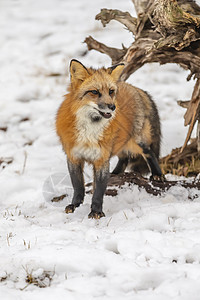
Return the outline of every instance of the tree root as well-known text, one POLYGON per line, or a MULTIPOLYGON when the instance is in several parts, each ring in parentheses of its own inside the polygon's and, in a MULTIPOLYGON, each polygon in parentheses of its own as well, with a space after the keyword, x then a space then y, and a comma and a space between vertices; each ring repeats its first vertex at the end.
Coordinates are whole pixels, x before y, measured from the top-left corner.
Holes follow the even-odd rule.
POLYGON ((174 181, 152 181, 143 177, 140 174, 131 172, 132 173, 125 173, 118 175, 111 175, 106 193, 106 195, 116 196, 118 194, 118 190, 114 187, 122 187, 126 182, 130 185, 135 184, 140 188, 141 188, 145 189, 147 193, 151 194, 156 196, 164 193, 172 187, 175 186, 181 186, 185 188, 195 188, 199 190, 200 190, 200 180, 194 180, 191 182, 186 181, 188 180, 174 181))

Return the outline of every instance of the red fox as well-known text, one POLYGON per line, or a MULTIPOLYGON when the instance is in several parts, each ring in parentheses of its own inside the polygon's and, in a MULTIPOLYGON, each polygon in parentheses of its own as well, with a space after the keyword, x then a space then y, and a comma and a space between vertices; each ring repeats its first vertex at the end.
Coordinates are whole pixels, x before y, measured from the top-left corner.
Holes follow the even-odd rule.
POLYGON ((109 162, 111 157, 117 155, 119 160, 113 172, 115 174, 123 172, 129 163, 133 163, 133 170, 135 157, 139 155, 144 158, 152 174, 152 177, 162 178, 162 173, 158 163, 160 147, 160 123, 157 109, 155 104, 151 98, 142 90, 124 82, 120 82, 119 78, 124 67, 124 64, 120 64, 107 68, 101 68, 96 70, 92 68, 87 68, 78 61, 73 59, 70 64, 70 68, 71 82, 66 96, 58 111, 56 121, 56 129, 64 150, 67 156, 68 167, 74 192, 72 203, 65 208, 66 213, 73 212, 83 202, 85 193, 83 173, 84 163, 86 162, 93 165, 94 173, 94 189, 91 207, 91 211, 88 217, 97 219, 105 216, 102 210, 103 198, 109 177, 109 162))

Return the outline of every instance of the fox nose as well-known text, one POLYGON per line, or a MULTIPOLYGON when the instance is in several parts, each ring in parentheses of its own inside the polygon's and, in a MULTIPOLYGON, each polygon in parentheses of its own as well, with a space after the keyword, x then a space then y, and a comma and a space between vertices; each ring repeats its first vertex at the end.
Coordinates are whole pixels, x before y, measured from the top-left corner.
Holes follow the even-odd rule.
POLYGON ((115 104, 108 104, 108 106, 107 104, 108 108, 112 110, 113 112, 116 108, 115 104))

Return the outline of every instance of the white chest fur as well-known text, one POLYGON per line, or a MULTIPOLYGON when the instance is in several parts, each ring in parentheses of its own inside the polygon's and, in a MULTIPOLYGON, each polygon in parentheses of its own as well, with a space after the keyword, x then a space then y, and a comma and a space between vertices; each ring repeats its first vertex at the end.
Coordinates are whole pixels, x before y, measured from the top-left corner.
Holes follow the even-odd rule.
POLYGON ((99 159, 101 156, 101 149, 98 142, 103 137, 103 133, 105 129, 109 123, 106 119, 102 118, 100 121, 96 122, 92 121, 91 117, 90 116, 95 113, 94 107, 87 105, 88 106, 84 106, 77 111, 76 118, 76 140, 77 142, 75 146, 72 150, 72 152, 73 156, 77 159, 84 159, 88 161, 93 161, 99 159))
POLYGON ((105 129, 109 123, 108 119, 103 118, 99 121, 96 122, 92 121, 91 117, 92 115, 96 115, 98 116, 99 114, 97 110, 95 110, 96 104, 89 104, 91 105, 86 105, 82 107, 77 111, 76 118, 76 125, 78 141, 81 142, 97 143, 98 141, 102 136, 105 129))
POLYGON ((72 149, 73 156, 77 159, 83 159, 90 162, 95 161, 99 159, 100 159, 101 155, 101 151, 100 147, 99 147, 95 145, 89 145, 79 144, 72 149))

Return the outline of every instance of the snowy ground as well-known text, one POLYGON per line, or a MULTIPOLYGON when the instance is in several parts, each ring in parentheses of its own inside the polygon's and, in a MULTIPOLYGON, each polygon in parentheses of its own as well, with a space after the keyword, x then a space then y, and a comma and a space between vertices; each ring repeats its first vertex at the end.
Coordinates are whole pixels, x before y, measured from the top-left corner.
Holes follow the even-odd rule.
MULTIPOLYGON (((65 215, 64 206, 71 201, 69 197, 61 203, 51 204, 48 192, 51 192, 51 177, 56 185, 57 178, 64 178, 69 196, 71 189, 64 154, 55 133, 54 124, 56 111, 61 102, 69 81, 68 72, 69 61, 74 57, 89 66, 110 66, 110 61, 108 57, 93 51, 83 57, 86 47, 82 42, 88 34, 111 46, 120 47, 122 42, 127 46, 131 43, 132 37, 121 25, 113 22, 105 29, 94 18, 102 7, 117 8, 133 12, 131 0, 117 0, 75 1, 65 0, 0 0, 0 7, 0 157, 1 161, 0 180, 1 185, 0 206, 0 299, 69 299, 106 299, 163 300, 167 299, 200 300, 200 191, 174 188, 161 197, 155 197, 138 190, 137 186, 123 188, 116 197, 105 196, 104 209, 106 217, 99 220, 91 220, 87 218, 90 208, 91 195, 87 195, 84 204, 73 214, 65 215), (192 201, 187 197, 195 194, 196 198, 192 201)), ((183 142, 187 131, 183 126, 184 109, 177 106, 176 101, 190 98, 194 82, 185 82, 187 72, 174 65, 160 66, 155 64, 145 66, 130 77, 129 81, 151 93, 158 106, 161 118, 163 135, 162 148, 162 155, 169 153, 172 147, 180 146, 183 142)), ((86 181, 91 179, 91 169, 85 168, 86 181)), ((61 183, 54 187, 59 194, 65 188, 61 183)))

